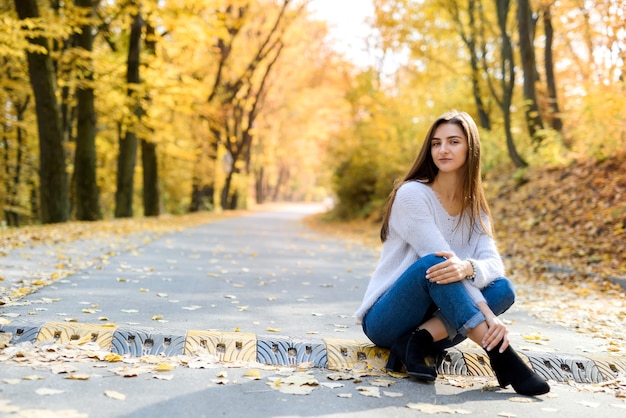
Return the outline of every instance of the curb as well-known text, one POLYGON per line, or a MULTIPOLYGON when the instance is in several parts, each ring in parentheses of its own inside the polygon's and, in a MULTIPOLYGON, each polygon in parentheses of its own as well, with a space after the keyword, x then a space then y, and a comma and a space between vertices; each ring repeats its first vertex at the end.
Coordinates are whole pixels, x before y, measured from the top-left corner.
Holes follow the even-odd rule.
MULTIPOLYGON (((302 363, 311 363, 316 367, 334 370, 357 369, 361 370, 384 369, 389 351, 366 341, 326 338, 316 342, 282 336, 265 336, 248 333, 198 330, 189 330, 183 335, 172 335, 154 334, 148 330, 121 328, 114 324, 100 325, 73 323, 50 322, 40 326, 29 324, 16 324, 0 325, 0 334, 10 334, 10 344, 51 341, 61 344, 94 342, 103 349, 119 355, 139 356, 150 355, 169 356, 186 355, 191 356, 214 355, 222 362, 255 362, 267 365, 286 366, 295 366, 302 363)), ((593 383, 607 382, 626 375, 626 356, 585 356, 540 352, 520 352, 535 372, 546 379, 560 382, 593 383)), ((453 348, 447 350, 436 359, 438 373, 448 375, 481 376, 494 377, 488 358, 482 350, 467 348, 459 349, 453 348)))

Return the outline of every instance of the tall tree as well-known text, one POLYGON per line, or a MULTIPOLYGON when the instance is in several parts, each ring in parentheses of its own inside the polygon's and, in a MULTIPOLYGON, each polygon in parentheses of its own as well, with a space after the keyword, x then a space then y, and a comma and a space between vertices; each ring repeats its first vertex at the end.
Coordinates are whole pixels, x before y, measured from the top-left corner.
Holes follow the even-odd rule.
POLYGON ((292 0, 282 0, 274 18, 267 29, 260 27, 248 31, 257 36, 261 33, 260 42, 253 57, 249 60, 244 70, 235 77, 230 79, 221 86, 221 106, 227 110, 227 118, 226 129, 221 130, 221 142, 227 149, 233 161, 228 171, 222 194, 222 208, 227 209, 235 209, 238 196, 237 191, 231 190, 231 184, 233 174, 241 170, 240 163, 244 166, 243 172, 247 174, 249 159, 248 155, 252 143, 255 120, 261 107, 260 102, 262 96, 265 92, 267 78, 283 49, 283 36, 288 26, 303 9, 305 4, 301 5, 292 16, 287 12, 292 0))
POLYGON ((546 79, 548 107, 547 117, 552 128, 560 133, 563 128, 563 122, 560 115, 560 110, 557 92, 557 87, 554 66, 553 47, 554 31, 552 23, 552 19, 551 4, 547 3, 543 11, 543 22, 545 37, 544 56, 544 60, 546 79))
POLYGON ((200 174, 204 171, 198 168, 207 165, 217 167, 218 150, 221 132, 225 122, 222 102, 224 100, 221 95, 230 57, 236 40, 241 31, 248 16, 250 3, 228 4, 223 9, 216 9, 217 21, 221 27, 215 41, 217 67, 212 79, 209 81, 210 89, 206 102, 207 106, 216 108, 216 114, 206 117, 208 124, 208 139, 199 145, 193 179, 191 201, 189 211, 193 212, 201 209, 203 200, 210 206, 214 206, 214 195, 216 187, 214 174, 206 178, 200 174))
MULTIPOLYGON (((141 138, 141 149, 143 181, 143 198, 144 216, 158 216, 160 213, 160 208, 161 204, 160 200, 159 179, 157 151, 157 146, 155 142, 150 141, 145 138, 141 138)), ((146 49, 150 55, 155 55, 156 51, 156 33, 153 24, 146 24, 146 49)))
POLYGON ((132 20, 129 42, 127 66, 127 93, 131 114, 127 123, 125 133, 119 138, 119 149, 117 169, 117 181, 115 218, 133 217, 134 175, 137 156, 138 140, 137 131, 143 112, 140 102, 139 92, 140 78, 140 57, 141 39, 144 23, 137 5, 134 1, 135 11, 132 20))
MULTIPOLYGON (((511 108, 513 97, 515 82, 515 65, 511 37, 508 27, 508 18, 511 4, 511 0, 495 0, 499 33, 500 33, 500 73, 497 77, 500 82, 500 87, 501 95, 498 94, 492 79, 488 77, 490 89, 502 112, 503 116, 507 148, 510 159, 516 167, 525 167, 527 164, 517 151, 512 131, 511 108)), ((483 60, 485 74, 489 74, 490 69, 486 60, 483 60)), ((488 55, 486 49, 483 53, 483 58, 488 55)))
POLYGON ((534 25, 535 25, 529 0, 518 0, 517 18, 519 37, 521 64, 523 72, 523 86, 524 108, 528 131, 532 139, 536 144, 540 143, 542 138, 539 134, 543 127, 543 123, 537 99, 536 87, 537 77, 537 70, 534 43, 534 25))
POLYGON ((464 25, 462 17, 462 11, 457 0, 446 0, 445 8, 451 15, 460 36, 467 49, 469 56, 471 72, 472 93, 474 98, 479 124, 483 129, 491 130, 491 122, 488 109, 485 104, 481 86, 482 72, 480 69, 480 52, 484 47, 484 15, 481 11, 482 7, 482 0, 469 0, 467 3, 467 25, 464 25))
MULTIPOLYGON (((56 93, 56 78, 47 39, 40 34, 30 39, 31 44, 39 48, 27 52, 30 80, 35 99, 38 124, 40 160, 39 184, 41 213, 40 218, 43 223, 64 222, 68 220, 69 212, 69 192, 67 180, 63 135, 56 93)), ((37 0, 14 0, 16 10, 21 20, 40 18, 37 0)))
POLYGON ((75 5, 86 9, 86 19, 77 38, 77 46, 85 51, 82 71, 78 72, 80 79, 76 88, 77 106, 77 121, 76 144, 73 181, 75 190, 76 219, 86 221, 94 221, 102 218, 99 199, 99 193, 96 174, 96 148, 95 144, 97 115, 95 109, 94 79, 92 51, 94 38, 91 20, 99 0, 75 0, 75 5))

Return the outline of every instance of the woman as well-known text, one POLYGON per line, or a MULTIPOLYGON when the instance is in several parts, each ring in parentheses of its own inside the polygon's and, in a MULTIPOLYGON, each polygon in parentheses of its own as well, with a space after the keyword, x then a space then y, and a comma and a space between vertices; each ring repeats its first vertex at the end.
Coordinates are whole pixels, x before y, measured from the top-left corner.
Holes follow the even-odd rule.
POLYGON ((533 372, 509 345, 507 329, 497 317, 511 306, 515 297, 511 282, 504 277, 504 267, 496 246, 491 226, 491 216, 481 183, 479 134, 475 122, 466 112, 450 112, 439 117, 433 124, 413 165, 403 181, 395 185, 385 209, 381 231, 383 247, 379 263, 371 278, 362 303, 356 315, 369 339, 378 346, 391 349, 387 369, 400 371, 404 364, 409 375, 418 379, 432 381, 437 375, 435 368, 426 364, 426 357, 436 351, 454 345, 468 337, 486 350, 500 386, 512 385, 517 393, 534 396, 547 393, 550 389, 546 381, 533 372))

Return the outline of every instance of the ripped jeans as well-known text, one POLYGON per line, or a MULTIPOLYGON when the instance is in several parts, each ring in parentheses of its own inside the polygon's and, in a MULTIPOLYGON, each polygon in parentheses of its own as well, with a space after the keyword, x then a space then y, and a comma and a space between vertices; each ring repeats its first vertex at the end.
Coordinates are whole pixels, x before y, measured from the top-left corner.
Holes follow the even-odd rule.
MULTIPOLYGON (((448 333, 448 338, 436 343, 436 348, 443 349, 454 346, 464 340, 468 331, 486 320, 460 281, 444 285, 432 283, 425 278, 427 269, 445 260, 432 254, 421 258, 408 268, 380 298, 376 301, 363 318, 362 327, 365 334, 377 347, 388 348, 400 337, 416 329, 433 316, 438 317, 444 324, 448 333)), ((495 280, 481 291, 488 305, 495 315, 499 315, 508 310, 515 300, 515 294, 512 284, 507 278, 502 277, 495 280)))

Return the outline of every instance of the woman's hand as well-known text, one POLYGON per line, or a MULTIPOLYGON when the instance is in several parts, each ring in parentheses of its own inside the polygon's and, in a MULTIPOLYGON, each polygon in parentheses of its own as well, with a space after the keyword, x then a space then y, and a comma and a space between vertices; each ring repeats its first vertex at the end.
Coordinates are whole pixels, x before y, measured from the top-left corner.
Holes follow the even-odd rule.
POLYGON ((437 256, 446 258, 446 260, 433 266, 427 270, 426 275, 427 279, 434 283, 443 284, 447 284, 463 280, 466 277, 472 274, 473 267, 471 265, 468 261, 459 259, 454 253, 443 251, 433 254, 437 256))
POLYGON ((485 318, 488 328, 488 330, 484 336, 482 342, 483 347, 488 351, 490 351, 494 348, 502 341, 502 345, 500 346, 499 351, 502 352, 509 346, 508 330, 501 320, 495 316, 485 318))

